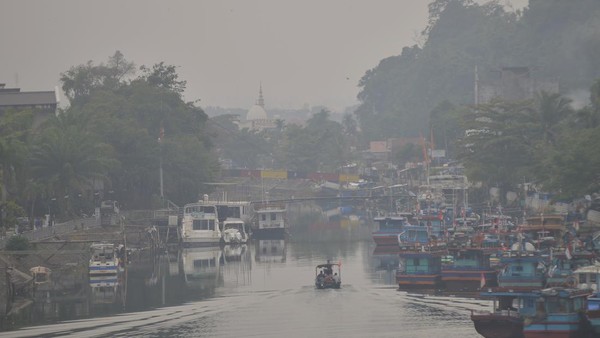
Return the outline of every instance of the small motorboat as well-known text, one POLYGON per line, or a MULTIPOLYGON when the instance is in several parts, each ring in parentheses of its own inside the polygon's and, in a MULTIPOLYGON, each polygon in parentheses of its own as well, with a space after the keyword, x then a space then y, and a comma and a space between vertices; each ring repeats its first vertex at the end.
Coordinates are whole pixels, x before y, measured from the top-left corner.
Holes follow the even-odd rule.
POLYGON ((315 271, 316 276, 315 279, 315 286, 319 289, 333 288, 338 289, 341 287, 341 263, 332 263, 328 261, 328 262, 324 264, 320 264, 316 266, 315 271))
POLYGON ((50 277, 51 271, 49 268, 42 266, 35 266, 37 267, 32 267, 30 270, 31 276, 32 274, 34 284, 37 285, 44 284, 50 282, 50 277))

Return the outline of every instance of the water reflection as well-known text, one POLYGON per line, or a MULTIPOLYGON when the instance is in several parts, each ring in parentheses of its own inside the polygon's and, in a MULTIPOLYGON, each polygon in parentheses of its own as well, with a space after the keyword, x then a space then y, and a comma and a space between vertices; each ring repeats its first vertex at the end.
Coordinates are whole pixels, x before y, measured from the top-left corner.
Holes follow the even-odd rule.
POLYGON ((221 263, 222 251, 218 248, 208 247, 202 248, 186 248, 181 251, 181 263, 182 269, 181 273, 183 276, 186 287, 191 294, 195 296, 210 296, 214 295, 215 290, 222 278, 221 263))
POLYGON ((88 316, 90 311, 89 306, 89 298, 88 293, 89 287, 87 281, 87 269, 83 267, 74 265, 67 264, 59 268, 54 268, 47 281, 39 284, 34 284, 32 292, 32 308, 17 312, 21 315, 14 324, 16 326, 28 324, 30 321, 37 323, 51 322, 71 317, 75 317, 88 316))
POLYGON ((247 244, 242 244, 240 245, 224 245, 222 252, 223 276, 223 282, 224 286, 237 287, 251 285, 252 280, 251 275, 252 263, 251 252, 247 244))
POLYGON ((267 239, 263 240, 256 240, 255 243, 256 248, 255 253, 255 258, 257 262, 266 263, 281 263, 286 262, 287 242, 285 239, 267 239))
POLYGON ((399 262, 399 246, 377 246, 373 249, 372 253, 370 265, 373 270, 373 281, 376 283, 397 286, 396 281, 396 272, 399 262))
POLYGON ((44 309, 23 325, 80 318, 78 332, 70 326, 77 322, 63 323, 43 328, 46 335, 57 335, 75 333, 93 336, 102 330, 104 335, 109 336, 112 325, 117 322, 114 335, 157 337, 180 336, 216 336, 237 337, 249 334, 274 337, 293 332, 292 337, 309 335, 357 337, 371 336, 390 337, 427 337, 443 333, 448 337, 476 337, 466 309, 477 305, 465 302, 461 313, 457 313, 459 298, 418 298, 397 291, 395 277, 398 255, 389 248, 376 248, 372 241, 348 240, 339 235, 340 240, 323 241, 316 238, 290 242, 284 239, 256 240, 246 245, 176 249, 157 255, 142 250, 131 253, 131 263, 115 281, 109 278, 90 279, 85 271, 61 271, 55 276, 62 286, 60 293, 41 290, 34 300, 34 309, 44 309), (314 283, 315 266, 329 260, 342 263, 343 284, 340 290, 315 290, 314 283), (426 328, 422 326, 424 316, 430 322, 426 328), (118 313, 126 313, 119 316, 109 316, 118 313))
POLYGON ((327 241, 320 230, 295 236, 293 241, 282 239, 255 240, 245 245, 231 245, 216 247, 174 249, 156 255, 150 251, 140 250, 131 253, 131 262, 117 279, 104 278, 90 279, 85 268, 75 265, 52 271, 52 284, 38 289, 32 307, 37 313, 21 322, 24 326, 73 319, 80 320, 39 328, 46 336, 66 335, 76 332, 81 336, 105 335, 109 336, 184 337, 213 336, 236 337, 251 334, 274 338, 295 331, 291 336, 362 337, 369 336, 392 337, 427 337, 443 334, 447 337, 476 337, 467 310, 481 305, 460 299, 410 295, 396 290, 395 271, 398 265, 398 255, 394 248, 376 247, 371 240, 353 240, 344 234, 360 230, 340 228, 329 229, 327 241), (340 262, 343 277, 341 290, 316 290, 314 284, 315 266, 327 261, 340 262), (231 325, 231 318, 236 318, 236 325, 231 325), (427 318, 428 326, 423 325, 423 318, 427 318))

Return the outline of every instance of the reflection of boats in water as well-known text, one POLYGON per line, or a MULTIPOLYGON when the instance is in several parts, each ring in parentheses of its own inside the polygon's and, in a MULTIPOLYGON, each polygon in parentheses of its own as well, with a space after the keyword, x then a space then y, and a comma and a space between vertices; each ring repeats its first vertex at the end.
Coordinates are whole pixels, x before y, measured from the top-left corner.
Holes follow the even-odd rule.
POLYGON ((243 244, 239 245, 225 245, 223 248, 223 258, 225 262, 241 261, 243 254, 244 256, 247 252, 247 246, 246 244, 243 244))
POLYGON ((233 285, 237 286, 250 284, 251 280, 251 269, 252 265, 251 256, 251 252, 246 244, 240 245, 225 245, 222 250, 223 276, 223 280, 224 286, 233 285))
POLYGON ((111 243, 100 242, 102 243, 94 243, 90 246, 91 256, 89 263, 90 304, 96 306, 107 305, 117 305, 124 301, 124 287, 121 282, 126 273, 124 268, 127 254, 124 245, 117 247, 111 243))
POLYGON ((117 298, 119 283, 118 275, 116 274, 114 275, 104 275, 90 276, 89 284, 91 291, 91 298, 90 300, 92 304, 112 304, 116 302, 117 298))
POLYGON ((181 252, 181 264, 185 283, 189 288, 213 291, 216 286, 220 276, 221 256, 221 249, 217 247, 200 247, 196 248, 184 248, 181 252))
POLYGON ((256 247, 255 256, 255 260, 258 262, 286 262, 286 241, 283 239, 265 239, 263 240, 257 240, 255 243, 256 247))
POLYGON ((398 246, 376 246, 374 250, 372 255, 375 261, 376 267, 378 269, 392 270, 397 268, 399 261, 399 255, 400 251, 398 246))

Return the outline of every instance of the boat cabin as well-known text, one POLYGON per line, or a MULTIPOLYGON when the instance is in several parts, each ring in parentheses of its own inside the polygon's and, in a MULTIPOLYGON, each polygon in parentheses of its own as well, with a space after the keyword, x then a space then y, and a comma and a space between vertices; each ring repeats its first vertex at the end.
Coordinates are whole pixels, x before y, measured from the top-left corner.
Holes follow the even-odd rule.
POLYGON ((248 240, 248 235, 246 231, 245 223, 242 219, 238 218, 230 218, 232 217, 226 219, 222 222, 223 226, 222 232, 222 244, 245 244, 248 240))
POLYGON ((531 318, 526 318, 523 330, 523 334, 525 338, 551 337, 592 337, 592 326, 590 322, 586 317, 581 315, 587 310, 587 297, 591 294, 590 290, 570 289, 559 287, 555 287, 531 292, 538 297, 535 300, 535 313, 531 318))
POLYGON ((461 249, 449 249, 453 259, 451 264, 447 264, 442 267, 442 280, 447 290, 460 291, 475 291, 485 287, 493 287, 497 286, 497 274, 496 270, 490 267, 490 254, 479 248, 465 248, 461 249))
POLYGON ((373 218, 376 225, 375 229, 372 233, 372 237, 377 246, 398 245, 398 235, 403 232, 405 226, 409 225, 407 215, 401 214, 396 215, 380 216, 373 218))
POLYGON ((399 253, 399 261, 396 279, 400 289, 438 289, 441 285, 441 271, 442 267, 441 262, 442 254, 422 251, 410 251, 399 253))
POLYGON ((500 262, 503 267, 498 276, 498 283, 500 287, 509 287, 518 290, 538 290, 544 288, 546 284, 546 266, 542 257, 538 254, 533 252, 519 251, 505 251, 500 258, 500 262))

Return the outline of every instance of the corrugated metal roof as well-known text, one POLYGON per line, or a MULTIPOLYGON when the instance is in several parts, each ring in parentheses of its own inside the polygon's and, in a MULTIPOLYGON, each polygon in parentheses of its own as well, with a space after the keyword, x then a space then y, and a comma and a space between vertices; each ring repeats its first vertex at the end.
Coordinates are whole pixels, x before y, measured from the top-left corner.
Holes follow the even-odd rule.
POLYGON ((53 91, 41 91, 37 92, 0 92, 0 107, 15 106, 23 106, 46 105, 55 105, 57 104, 55 92, 53 91))

